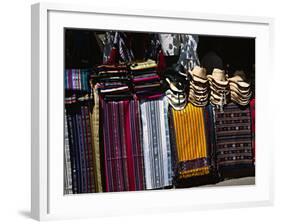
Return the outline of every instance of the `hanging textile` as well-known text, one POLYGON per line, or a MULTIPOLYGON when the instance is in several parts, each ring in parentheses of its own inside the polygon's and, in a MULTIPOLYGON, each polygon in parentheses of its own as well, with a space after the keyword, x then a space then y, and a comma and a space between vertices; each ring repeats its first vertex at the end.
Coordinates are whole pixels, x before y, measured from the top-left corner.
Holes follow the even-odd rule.
POLYGON ((180 34, 159 34, 159 41, 160 41, 164 56, 170 56, 179 55, 180 51, 181 42, 180 38, 180 34))
POLYGON ((91 104, 88 100, 82 101, 74 96, 65 99, 65 103, 67 118, 68 134, 71 162, 72 179, 73 193, 90 193, 95 192, 95 186, 94 167, 92 147, 91 136, 90 119, 89 108, 91 104))
POLYGON ((251 118, 251 122, 252 132, 251 130, 252 136, 252 145, 253 151, 254 163, 255 161, 255 98, 253 98, 250 100, 250 104, 251 118))
POLYGON ((182 34, 180 34, 181 41, 180 50, 180 55, 177 64, 178 66, 182 66, 186 72, 187 72, 193 69, 196 65, 198 66, 200 65, 199 58, 197 52, 197 48, 198 42, 199 40, 198 35, 182 34))
POLYGON ((101 99, 101 103, 103 118, 104 159, 105 165, 106 192, 123 191, 132 191, 145 189, 143 158, 140 140, 140 125, 139 102, 135 100, 107 101, 101 99))
POLYGON ((166 97, 153 100, 142 100, 140 106, 141 110, 142 126, 142 139, 144 158, 145 171, 146 189, 150 189, 161 188, 172 185, 172 178, 171 153, 168 120, 168 103, 166 97))
POLYGON ((215 109, 216 146, 216 150, 217 163, 218 169, 222 178, 237 177, 250 176, 254 175, 254 167, 253 160, 252 143, 251 120, 251 115, 249 106, 244 107, 240 107, 236 104, 230 103, 224 106, 223 112, 218 109, 215 109))
POLYGON ((64 149, 64 194, 71 194, 73 193, 72 186, 72 182, 71 165, 70 149, 69 142, 68 130, 67 119, 66 110, 64 110, 64 149))
POLYGON ((105 42, 103 54, 103 63, 106 64, 112 64, 122 62, 130 62, 134 59, 134 55, 131 48, 131 41, 127 33, 123 32, 118 32, 108 31, 110 32, 106 32, 105 39, 104 43, 105 42))
POLYGON ((205 175, 210 173, 210 164, 208 160, 208 143, 206 138, 206 134, 204 118, 204 110, 200 107, 196 107, 189 103, 183 110, 176 110, 172 109, 173 120, 175 131, 175 136, 177 152, 177 163, 176 167, 178 176, 179 179, 205 175))
POLYGON ((101 169, 100 153, 100 149, 99 122, 99 98, 98 94, 97 89, 95 86, 92 91, 93 91, 94 99, 94 104, 91 110, 90 111, 90 119, 91 131, 92 135, 91 136, 93 152, 93 161, 95 165, 94 168, 95 183, 95 186, 96 192, 103 192, 102 188, 101 169))

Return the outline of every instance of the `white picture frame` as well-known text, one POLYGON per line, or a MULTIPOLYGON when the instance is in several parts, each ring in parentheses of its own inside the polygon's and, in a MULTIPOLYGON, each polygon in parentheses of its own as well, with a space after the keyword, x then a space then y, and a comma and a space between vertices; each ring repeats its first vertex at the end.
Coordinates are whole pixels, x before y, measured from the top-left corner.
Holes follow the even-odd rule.
POLYGON ((273 147, 268 130, 270 126, 270 115, 271 102, 268 98, 269 79, 263 79, 263 74, 270 72, 273 43, 273 19, 269 18, 195 13, 146 10, 106 9, 85 6, 42 3, 38 3, 31 6, 32 20, 32 40, 32 141, 31 155, 32 160, 31 173, 31 214, 34 219, 41 220, 108 216, 162 212, 179 212, 194 209, 256 206, 263 205, 269 205, 273 203, 273 147), (63 71, 64 67, 63 56, 63 31, 65 27, 142 31, 153 32, 175 32, 214 35, 256 37, 256 156, 256 178, 255 185, 248 186, 209 187, 153 191, 67 195, 63 195, 63 71))

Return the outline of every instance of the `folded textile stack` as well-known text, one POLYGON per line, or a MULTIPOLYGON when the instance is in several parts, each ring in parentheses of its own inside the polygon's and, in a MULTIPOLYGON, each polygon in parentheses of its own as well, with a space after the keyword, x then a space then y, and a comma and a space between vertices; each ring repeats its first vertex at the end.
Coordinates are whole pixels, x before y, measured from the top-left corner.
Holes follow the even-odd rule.
POLYGON ((157 98, 163 95, 161 90, 161 86, 160 77, 156 72, 157 66, 156 62, 150 59, 144 62, 134 63, 130 65, 130 73, 132 76, 132 80, 134 88, 134 92, 138 98, 145 99, 150 99, 157 98))
POLYGON ((175 69, 170 68, 166 70, 165 75, 165 80, 168 85, 168 89, 165 93, 168 99, 169 104, 176 110, 180 110, 184 109, 187 103, 187 91, 189 84, 188 78, 187 74, 180 72, 173 70, 175 69))
POLYGON ((230 93, 229 88, 229 83, 227 79, 224 71, 219 69, 214 69, 212 73, 212 75, 207 75, 209 81, 211 92, 210 101, 213 105, 217 105, 221 107, 226 104, 229 98, 230 93))
POLYGON ((132 97, 130 85, 130 78, 128 72, 127 66, 124 64, 120 64, 118 65, 101 65, 97 67, 98 75, 93 77, 96 82, 98 83, 97 88, 99 92, 100 95, 106 100, 112 100, 127 99, 132 97))
POLYGON ((90 70, 88 69, 66 69, 65 72, 64 80, 65 84, 65 89, 68 90, 77 90, 89 92, 90 91, 89 86, 89 80, 90 70))
POLYGON ((193 70, 189 72, 191 76, 188 101, 189 100, 194 106, 205 106, 208 104, 209 96, 209 84, 208 79, 206 73, 206 69, 202 68, 198 66, 195 66, 193 70))
POLYGON ((245 73, 242 71, 236 71, 233 76, 233 77, 228 79, 229 81, 230 90, 231 98, 232 101, 240 105, 244 106, 248 104, 252 95, 251 92, 250 84, 245 81, 244 76, 245 78, 245 73))

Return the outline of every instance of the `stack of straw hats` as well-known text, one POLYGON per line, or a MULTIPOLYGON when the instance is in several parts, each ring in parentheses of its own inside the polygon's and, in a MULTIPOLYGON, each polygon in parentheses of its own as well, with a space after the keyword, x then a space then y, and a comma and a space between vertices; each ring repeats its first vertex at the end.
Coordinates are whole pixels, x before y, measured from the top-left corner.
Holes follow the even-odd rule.
POLYGON ((207 75, 209 81, 211 93, 210 96, 210 100, 211 104, 216 105, 221 107, 227 103, 230 97, 229 82, 227 79, 227 75, 226 77, 224 70, 218 69, 215 68, 212 73, 211 75, 207 75))
POLYGON ((208 104, 209 98, 209 86, 208 79, 206 73, 206 69, 203 68, 198 66, 195 66, 192 71, 189 71, 190 75, 189 93, 188 100, 195 106, 205 106, 208 104))
POLYGON ((168 99, 169 104, 176 110, 180 110, 184 109, 187 103, 187 80, 179 74, 174 74, 174 76, 172 75, 167 76, 166 79, 165 79, 169 87, 166 91, 165 93, 168 99))
POLYGON ((233 77, 228 79, 230 88, 231 100, 232 101, 240 105, 244 106, 248 104, 250 100, 251 96, 251 88, 249 83, 245 81, 245 73, 242 71, 236 71, 233 75, 233 77))

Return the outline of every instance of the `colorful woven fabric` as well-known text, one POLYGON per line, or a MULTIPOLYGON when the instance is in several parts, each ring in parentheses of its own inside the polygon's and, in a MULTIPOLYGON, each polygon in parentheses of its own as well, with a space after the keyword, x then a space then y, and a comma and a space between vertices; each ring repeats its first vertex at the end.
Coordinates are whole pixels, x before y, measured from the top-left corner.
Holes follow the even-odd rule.
POLYGON ((176 110, 172 109, 174 127, 175 129, 175 135, 177 151, 177 166, 176 168, 180 179, 195 176, 200 176, 205 175, 210 173, 210 168, 208 164, 207 142, 206 138, 203 108, 193 106, 192 104, 188 104, 183 110, 176 110))
POLYGON ((89 82, 90 70, 88 69, 66 69, 65 72, 64 80, 65 82, 65 89, 72 90, 78 90, 88 92, 90 91, 89 86, 89 82))
POLYGON ((140 140, 140 125, 139 102, 134 100, 112 101, 107 101, 101 100, 101 104, 103 117, 103 123, 104 155, 106 187, 106 192, 125 191, 145 190, 143 155, 140 140))
POLYGON ((71 166, 70 151, 69 140, 68 131, 67 118, 66 111, 65 109, 64 120, 65 127, 64 134, 64 194, 71 194, 73 193, 72 186, 72 181, 71 166))
POLYGON ((138 99, 151 99, 151 97, 155 98, 159 98, 160 95, 162 95, 162 86, 160 80, 160 76, 158 75, 156 70, 157 66, 156 62, 150 59, 144 62, 136 63, 135 63, 130 66, 130 73, 132 76, 132 83, 133 87, 132 89, 134 93, 138 99))
POLYGON ((131 41, 127 33, 123 32, 121 32, 107 31, 105 37, 105 42, 103 56, 103 62, 106 64, 112 64, 120 62, 118 61, 128 62, 132 61, 134 59, 134 55, 131 48, 131 41), (113 54, 112 51, 117 51, 113 54), (111 55, 116 55, 113 57, 111 55))
POLYGON ((222 111, 215 109, 216 148, 217 165, 220 173, 223 178, 231 177, 235 176, 248 176, 254 174, 252 144, 251 117, 250 110, 249 106, 245 107, 240 107, 236 104, 230 103, 225 106, 222 111))
POLYGON ((94 104, 92 109, 90 112, 90 121, 92 137, 91 139, 92 143, 93 157, 93 161, 95 165, 93 170, 95 178, 95 186, 96 192, 103 192, 102 187, 101 170, 100 151, 100 146, 99 127, 99 98, 96 87, 94 90, 94 104))
POLYGON ((251 118, 252 136, 252 140, 253 156, 255 162, 255 98, 254 98, 250 100, 250 104, 251 118))
POLYGON ((95 192, 95 182, 94 169, 95 165, 93 160, 93 156, 91 136, 90 119, 89 108, 91 104, 88 100, 86 101, 79 102, 73 99, 72 101, 66 101, 67 128, 69 137, 68 136, 71 162, 72 180, 72 185, 73 193, 88 193, 95 192))
POLYGON ((170 139, 169 134, 168 113, 168 103, 166 97, 161 97, 160 99, 152 100, 147 100, 141 101, 140 108, 141 106, 142 130, 142 138, 144 158, 145 171, 146 189, 150 189, 161 188, 172 185, 172 177, 171 156, 170 139))

